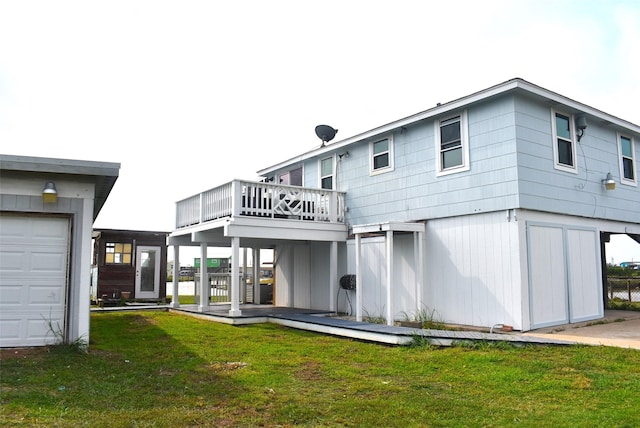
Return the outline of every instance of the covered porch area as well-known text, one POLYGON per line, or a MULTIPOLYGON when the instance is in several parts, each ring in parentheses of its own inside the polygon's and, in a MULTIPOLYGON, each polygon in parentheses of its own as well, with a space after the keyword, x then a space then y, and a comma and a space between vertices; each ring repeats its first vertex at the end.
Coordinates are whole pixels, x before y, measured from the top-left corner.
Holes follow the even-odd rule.
MULTIPOLYGON (((323 261, 328 272, 326 288, 327 302, 332 302, 338 286, 338 243, 347 241, 347 227, 344 221, 344 193, 334 191, 234 180, 234 181, 183 200, 176 203, 176 228, 169 236, 167 242, 173 249, 175 261, 180 261, 180 247, 199 247, 201 260, 207 260, 208 247, 230 248, 231 262, 229 270, 230 284, 226 305, 212 305, 210 301, 211 289, 207 264, 202 262, 198 276, 197 302, 192 309, 202 314, 214 311, 224 311, 227 317, 242 318, 250 308, 241 297, 242 287, 253 287, 253 302, 260 302, 260 249, 270 249, 274 251, 274 272, 276 276, 276 287, 287 287, 292 295, 296 281, 305 282, 287 270, 278 270, 278 248, 321 243, 329 247, 329 258, 323 261), (241 248, 252 252, 252 284, 243 283, 240 272, 241 248)), ((176 262, 173 267, 172 296, 178 296, 180 263, 176 262)), ((277 297, 284 295, 273 290, 273 306, 293 307, 293 300, 277 297)), ((179 300, 174 297, 171 308, 180 308, 179 300)), ((331 303, 326 309, 330 311, 335 309, 331 303)))

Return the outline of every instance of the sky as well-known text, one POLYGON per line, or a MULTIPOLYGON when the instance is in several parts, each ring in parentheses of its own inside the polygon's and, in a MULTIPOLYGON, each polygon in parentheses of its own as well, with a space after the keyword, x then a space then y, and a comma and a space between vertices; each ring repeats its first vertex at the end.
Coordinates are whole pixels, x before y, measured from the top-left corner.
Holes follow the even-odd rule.
MULTIPOLYGON (((94 226, 100 228, 173 231, 176 201, 236 179, 256 179, 259 170, 320 146, 314 126, 325 123, 339 130, 334 142, 517 77, 640 125, 638 98, 640 91, 640 1, 467 0, 442 2, 405 0, 305 0, 168 1, 164 0, 56 1, 0 0, 0 153, 121 163, 120 175, 94 226)), ((610 252, 616 263, 631 258, 640 261, 640 245, 623 241, 620 254, 610 252)))

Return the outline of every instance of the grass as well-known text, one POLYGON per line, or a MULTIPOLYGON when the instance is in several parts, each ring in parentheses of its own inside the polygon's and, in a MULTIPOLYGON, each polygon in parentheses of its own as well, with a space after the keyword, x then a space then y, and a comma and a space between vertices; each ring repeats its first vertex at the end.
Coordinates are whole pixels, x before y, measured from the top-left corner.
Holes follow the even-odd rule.
POLYGON ((65 346, 26 352, 2 351, 1 426, 60 427, 100 426, 105 427, 260 426, 377 426, 396 427, 435 426, 639 426, 640 351, 606 347, 523 347, 479 345, 439 348, 418 340, 410 347, 391 347, 299 331, 271 324, 234 327, 167 312, 94 313, 91 317, 91 341, 88 353, 74 352, 65 346))
POLYGON ((629 310, 640 311, 640 302, 630 302, 627 300, 622 300, 614 298, 608 302, 608 309, 629 310))

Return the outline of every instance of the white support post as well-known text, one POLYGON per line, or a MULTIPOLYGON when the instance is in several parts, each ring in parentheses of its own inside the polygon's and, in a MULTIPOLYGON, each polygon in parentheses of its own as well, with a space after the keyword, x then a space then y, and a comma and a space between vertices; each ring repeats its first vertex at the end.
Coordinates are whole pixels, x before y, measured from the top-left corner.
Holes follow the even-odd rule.
POLYGON ((392 296, 393 264, 394 252, 393 253, 394 245, 394 233, 391 229, 386 232, 386 257, 387 261, 386 278, 386 289, 387 293, 386 298, 386 317, 387 325, 393 325, 393 320, 392 316, 393 312, 392 307, 392 296))
POLYGON ((200 243, 200 293, 199 312, 203 312, 207 309, 209 305, 210 293, 210 287, 208 277, 207 254, 207 243, 200 243))
POLYGON ((173 276, 172 287, 172 299, 170 307, 174 308, 178 308, 180 306, 179 301, 179 273, 180 269, 179 254, 179 246, 174 244, 173 248, 174 258, 173 273, 172 271, 173 276))
POLYGON ((260 255, 260 248, 252 248, 253 272, 253 304, 261 304, 260 289, 260 268, 261 264, 260 255))
POLYGON ((241 315, 241 311, 239 305, 239 288, 240 283, 239 272, 239 253, 240 237, 233 237, 231 240, 232 248, 231 291, 231 308, 229 311, 229 316, 235 317, 241 315))
POLYGON ((337 311, 335 295, 337 294, 338 270, 338 244, 335 240, 330 243, 330 247, 329 276, 329 299, 330 303, 329 307, 330 311, 335 312, 337 311))
MULTIPOLYGON (((241 213, 242 203, 242 184, 235 180, 231 182, 232 204, 232 216, 236 216, 241 213)), ((235 260, 236 265, 239 260, 235 260)))
POLYGON ((361 322, 362 320, 362 299, 363 289, 362 275, 361 252, 361 235, 357 233, 355 236, 355 253, 356 275, 356 321, 361 322))
POLYGON ((415 265, 415 271, 416 279, 415 277, 416 288, 415 292, 416 300, 416 311, 419 312, 423 304, 422 293, 422 286, 424 275, 424 262, 423 258, 424 254, 424 245, 423 241, 424 237, 424 232, 414 232, 414 243, 415 265))
POLYGON ((241 277, 240 288, 239 301, 246 302, 246 298, 247 292, 246 294, 247 279, 249 275, 248 269, 248 249, 243 247, 243 270, 242 268, 243 273, 241 277))

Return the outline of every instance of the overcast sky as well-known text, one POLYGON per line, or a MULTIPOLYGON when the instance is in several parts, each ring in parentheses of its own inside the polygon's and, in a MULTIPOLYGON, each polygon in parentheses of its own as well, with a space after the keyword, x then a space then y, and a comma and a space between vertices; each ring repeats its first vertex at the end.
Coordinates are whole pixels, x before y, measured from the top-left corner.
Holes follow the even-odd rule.
MULTIPOLYGON (((95 227, 172 231, 176 201, 237 178, 256 179, 256 171, 319 146, 314 127, 324 122, 339 130, 336 141, 516 77, 521 78, 639 125, 640 63, 640 3, 636 1, 544 1, 375 1, 281 1, 277 0, 217 1, 50 1, 0 0, 0 152, 10 154, 114 162, 121 163, 120 177, 96 222, 95 227)), ((628 256, 640 261, 640 245, 635 245, 628 256)))

